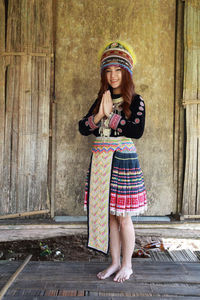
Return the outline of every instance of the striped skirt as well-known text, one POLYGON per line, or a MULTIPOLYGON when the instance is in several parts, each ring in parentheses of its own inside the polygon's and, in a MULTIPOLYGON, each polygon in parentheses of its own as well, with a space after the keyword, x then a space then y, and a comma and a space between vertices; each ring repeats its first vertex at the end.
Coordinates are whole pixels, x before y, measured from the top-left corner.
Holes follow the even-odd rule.
POLYGON ((142 171, 141 170, 138 159, 135 146, 130 138, 122 137, 111 138, 98 137, 93 145, 92 152, 92 156, 89 170, 87 175, 85 193, 84 208, 87 209, 88 217, 88 247, 100 251, 104 253, 108 253, 109 241, 109 213, 117 216, 138 215, 143 213, 147 208, 146 194, 142 171))
MULTIPOLYGON (((147 200, 145 187, 143 175, 139 162, 135 146, 131 139, 127 138, 116 138, 97 138, 92 149, 92 153, 96 153, 99 151, 100 153, 107 148, 109 152, 110 151, 114 150, 112 160, 110 163, 112 164, 111 170, 110 189, 109 205, 111 214, 119 216, 125 216, 129 215, 131 216, 143 214, 147 209, 147 200), (113 147, 113 139, 118 145, 113 147)), ((89 169, 87 173, 85 185, 84 210, 87 210, 90 183, 91 171, 91 163, 89 169)))

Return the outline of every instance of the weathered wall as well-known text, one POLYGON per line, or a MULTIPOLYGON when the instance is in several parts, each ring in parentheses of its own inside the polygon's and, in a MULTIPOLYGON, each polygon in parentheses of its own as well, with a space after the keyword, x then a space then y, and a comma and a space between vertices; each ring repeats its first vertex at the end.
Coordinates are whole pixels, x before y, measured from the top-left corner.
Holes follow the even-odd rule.
POLYGON ((82 137, 78 131, 78 121, 85 114, 95 98, 99 88, 99 63, 97 59, 98 49, 108 41, 117 39, 124 40, 132 45, 135 51, 138 62, 134 72, 134 81, 136 85, 136 91, 143 96, 146 104, 146 130, 141 140, 135 141, 144 175, 148 195, 149 207, 147 215, 163 215, 175 211, 176 205, 173 188, 173 126, 174 92, 174 76, 175 10, 176 0, 170 0, 92 0, 61 0, 56 2, 56 66, 55 75, 57 110, 57 151, 55 208, 56 214, 83 215, 82 203, 84 187, 84 180, 90 157, 90 148, 93 137, 82 137))

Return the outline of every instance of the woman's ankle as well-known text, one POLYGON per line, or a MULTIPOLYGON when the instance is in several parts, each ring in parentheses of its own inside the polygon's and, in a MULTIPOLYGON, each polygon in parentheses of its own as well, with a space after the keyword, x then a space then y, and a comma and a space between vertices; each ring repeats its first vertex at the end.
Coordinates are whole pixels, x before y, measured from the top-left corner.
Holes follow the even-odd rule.
POLYGON ((123 262, 122 260, 121 268, 124 268, 122 267, 132 269, 132 262, 125 262, 127 261, 123 262))
POLYGON ((118 261, 119 260, 115 260, 111 262, 111 265, 116 266, 121 266, 121 264, 120 260, 118 261))

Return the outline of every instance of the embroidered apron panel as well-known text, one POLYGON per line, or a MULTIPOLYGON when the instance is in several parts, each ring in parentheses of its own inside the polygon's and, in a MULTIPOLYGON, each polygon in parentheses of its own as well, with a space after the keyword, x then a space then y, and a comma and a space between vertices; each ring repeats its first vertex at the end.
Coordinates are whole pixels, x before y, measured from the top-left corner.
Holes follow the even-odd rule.
POLYGON ((113 152, 98 152, 93 154, 92 160, 91 175, 92 173, 90 184, 89 210, 89 231, 88 246, 95 249, 106 253, 108 252, 109 238, 109 195, 110 185, 111 167, 113 152))
POLYGON ((109 247, 109 211, 110 189, 110 185, 112 166, 113 155, 115 151, 129 151, 136 152, 135 147, 131 139, 125 138, 98 138, 94 143, 92 151, 93 152, 91 168, 90 183, 89 197, 88 212, 88 247, 89 247, 107 254, 109 247))

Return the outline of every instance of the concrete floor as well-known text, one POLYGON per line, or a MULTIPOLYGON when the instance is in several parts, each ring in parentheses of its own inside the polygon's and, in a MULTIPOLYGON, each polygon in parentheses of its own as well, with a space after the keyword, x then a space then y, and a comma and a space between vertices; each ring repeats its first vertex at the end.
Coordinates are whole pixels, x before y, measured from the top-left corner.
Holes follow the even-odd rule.
MULTIPOLYGON (((9 221, 5 221, 0 223, 0 242, 5 241, 23 240, 25 239, 30 240, 47 238, 59 236, 63 236, 77 234, 87 234, 87 222, 78 222, 70 223, 72 222, 54 223, 47 222, 46 223, 44 219, 43 222, 28 220, 30 222, 20 222, 16 223, 9 221)), ((181 222, 133 222, 135 230, 136 236, 153 236, 169 238, 196 239, 200 239, 200 222, 195 221, 193 222, 179 221, 181 222)))

